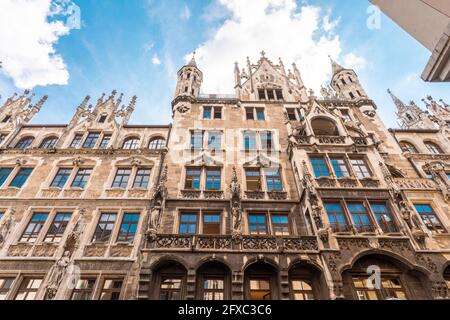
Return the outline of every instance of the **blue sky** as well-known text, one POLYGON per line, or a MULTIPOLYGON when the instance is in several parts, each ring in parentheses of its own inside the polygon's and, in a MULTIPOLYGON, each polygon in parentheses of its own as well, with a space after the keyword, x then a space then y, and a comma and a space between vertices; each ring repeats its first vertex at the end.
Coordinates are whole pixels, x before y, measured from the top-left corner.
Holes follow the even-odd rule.
POLYGON ((171 120, 171 105, 175 84, 175 74, 190 53, 197 49, 199 65, 205 75, 204 93, 232 92, 233 61, 238 61, 243 67, 247 55, 256 60, 261 50, 265 50, 269 58, 277 62, 280 55, 288 66, 296 59, 307 86, 317 88, 319 84, 328 80, 331 72, 327 57, 329 53, 342 64, 356 69, 367 92, 377 103, 381 115, 389 127, 396 126, 394 105, 385 91, 388 87, 406 102, 412 99, 422 106, 421 99, 430 94, 438 100, 443 99, 450 103, 449 84, 424 83, 420 76, 430 56, 429 52, 393 22, 383 16, 380 29, 372 30, 366 27, 368 1, 342 0, 297 1, 293 0, 189 0, 35 0, 42 10, 19 10, 9 2, 22 0, 1 0, 0 5, 0 20, 25 21, 21 24, 10 23, 14 37, 10 38, 1 27, 0 42, 8 41, 9 51, 0 49, 0 58, 5 67, 0 73, 0 104, 15 91, 20 92, 22 87, 37 84, 32 90, 38 95, 49 94, 49 100, 32 123, 65 123, 69 121, 76 107, 86 95, 91 95, 93 104, 103 92, 109 94, 114 88, 125 94, 124 102, 128 103, 133 95, 138 95, 138 103, 131 124, 168 124, 171 120), (81 29, 52 24, 49 33, 48 23, 56 22, 67 23, 67 14, 52 14, 44 10, 53 1, 63 5, 77 4, 81 13, 81 29), (48 39, 50 54, 42 53, 41 40, 31 47, 33 40, 43 38, 48 39), (34 61, 43 61, 40 69, 32 65, 34 61), (41 23, 31 23, 36 18, 41 23), (34 17, 41 12, 42 18, 34 17))

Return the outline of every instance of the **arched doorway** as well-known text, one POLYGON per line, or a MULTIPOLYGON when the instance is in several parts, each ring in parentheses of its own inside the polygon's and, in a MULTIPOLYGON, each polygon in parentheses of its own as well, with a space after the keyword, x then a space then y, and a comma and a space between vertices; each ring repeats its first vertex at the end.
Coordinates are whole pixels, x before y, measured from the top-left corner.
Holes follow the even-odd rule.
POLYGON ((178 262, 170 260, 171 261, 165 261, 161 263, 155 268, 154 273, 154 299, 159 300, 182 300, 185 298, 185 294, 187 271, 185 267, 178 262))
POLYGON ((231 297, 231 273, 228 267, 224 264, 220 262, 216 261, 211 261, 205 263, 198 268, 197 273, 197 287, 196 291, 198 300, 229 300, 231 297))
POLYGON ((344 291, 345 298, 359 300, 415 300, 430 299, 429 295, 425 289, 424 283, 426 279, 425 275, 417 271, 411 269, 403 263, 389 256, 378 254, 364 256, 354 263, 352 268, 343 273, 344 291))
POLYGON ((323 289, 323 279, 321 271, 314 267, 300 262, 295 264, 290 268, 289 273, 290 300, 318 300, 325 299, 322 294, 326 291, 323 289))
POLYGON ((245 296, 246 300, 277 300, 279 296, 278 283, 278 270, 273 266, 267 263, 263 262, 258 262, 253 264, 246 268, 244 275, 245 283, 245 296))

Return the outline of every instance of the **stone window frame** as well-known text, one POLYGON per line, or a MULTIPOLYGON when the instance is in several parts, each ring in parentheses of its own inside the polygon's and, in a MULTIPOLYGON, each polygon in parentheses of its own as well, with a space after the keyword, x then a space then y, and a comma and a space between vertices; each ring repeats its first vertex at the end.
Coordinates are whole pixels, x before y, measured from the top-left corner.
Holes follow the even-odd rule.
MULTIPOLYGON (((8 278, 15 278, 13 283, 9 291, 7 296, 7 300, 15 300, 22 284, 25 280, 30 279, 38 279, 42 280, 40 286, 36 292, 36 296, 34 300, 40 300, 43 295, 45 290, 44 285, 46 274, 39 272, 21 272, 14 274, 6 274, 8 278)), ((3 277, 3 274, 1 274, 0 277, 3 277)))
POLYGON ((12 144, 11 142, 11 146, 13 149, 17 149, 24 150, 33 148, 36 144, 36 138, 34 135, 25 133, 17 138, 12 144), (31 139, 31 143, 25 148, 19 146, 19 145, 21 142, 26 140, 31 139))
POLYGON ((154 177, 155 171, 155 163, 146 159, 142 160, 141 163, 134 163, 132 159, 123 159, 115 161, 112 165, 112 169, 108 177, 105 182, 104 186, 105 190, 120 190, 124 191, 137 190, 149 190, 152 186, 152 182, 154 177), (131 168, 131 172, 129 178, 126 188, 114 188, 113 185, 118 169, 124 169, 126 168, 131 168), (135 188, 134 184, 138 170, 141 169, 149 169, 150 171, 149 180, 147 188, 135 188))
POLYGON ((356 234, 380 234, 382 235, 399 234, 402 225, 397 213, 394 208, 391 202, 388 198, 380 199, 374 199, 365 197, 361 198, 330 198, 329 197, 321 199, 324 204, 324 212, 326 216, 327 224, 331 226, 325 207, 325 203, 339 203, 342 207, 345 218, 348 224, 349 230, 343 231, 333 232, 336 234, 346 234, 354 232, 356 234), (355 226, 353 218, 349 209, 347 205, 349 203, 362 203, 363 203, 365 210, 368 215, 373 228, 373 232, 359 232, 355 226), (372 209, 371 204, 373 203, 381 203, 385 204, 390 214, 397 232, 385 233, 380 226, 375 214, 372 209))
POLYGON ((69 207, 30 207, 24 214, 21 221, 17 227, 20 232, 17 232, 14 240, 12 244, 16 245, 22 243, 31 245, 54 244, 58 246, 64 243, 69 233, 68 231, 73 225, 76 216, 79 210, 77 208, 68 206, 69 207), (57 213, 69 213, 72 215, 65 229, 64 233, 61 238, 61 242, 45 242, 45 239, 53 222, 55 218, 57 213), (22 237, 28 226, 32 218, 35 213, 44 213, 48 214, 46 219, 40 230, 38 235, 35 241, 31 243, 25 241, 21 241, 22 237))
MULTIPOLYGON (((386 269, 388 270, 382 270, 380 275, 382 281, 388 279, 397 279, 400 281, 402 288, 407 300, 411 299, 412 295, 408 286, 406 285, 408 281, 405 281, 403 273, 396 270, 386 269)), ((366 270, 352 270, 350 273, 350 280, 351 282, 349 287, 355 299, 359 301, 357 293, 357 288, 355 288, 354 281, 355 278, 367 280, 367 275, 366 270)), ((370 291, 375 291, 378 300, 382 300, 386 299, 385 295, 384 288, 381 290, 374 289, 370 291), (380 296, 381 293, 381 298, 380 296)), ((368 288, 364 288, 365 292, 368 288)))
POLYGON ((96 172, 97 162, 98 161, 87 158, 83 158, 80 164, 75 163, 77 159, 65 159, 58 162, 52 169, 46 180, 43 184, 47 189, 52 190, 61 190, 59 191, 68 190, 81 190, 86 191, 91 186, 92 178, 96 172), (84 189, 77 187, 72 187, 73 182, 77 174, 79 169, 92 169, 89 180, 86 184, 84 189), (53 182, 60 169, 71 169, 71 173, 68 178, 63 188, 56 187, 52 187, 53 182))
MULTIPOLYGON (((226 235, 226 225, 228 216, 224 209, 210 208, 190 208, 186 209, 182 208, 176 208, 176 219, 174 219, 173 228, 173 234, 180 235, 181 215, 184 214, 193 214, 197 215, 197 231, 195 235, 213 236, 217 236, 226 235), (217 235, 212 235, 204 234, 204 227, 203 229, 204 220, 203 218, 205 214, 215 214, 220 215, 220 233, 217 235)), ((192 236, 191 234, 186 236, 192 236)))
POLYGON ((225 105, 221 104, 205 104, 200 107, 200 114, 198 120, 205 121, 222 121, 226 120, 225 111, 225 105), (206 108, 210 108, 211 110, 211 118, 209 119, 205 119, 204 116, 204 112, 206 108), (221 118, 215 118, 215 114, 216 108, 221 110, 221 118))
POLYGON ((70 139, 67 144, 66 147, 72 149, 84 149, 91 150, 100 149, 100 146, 103 140, 106 135, 110 135, 111 136, 109 145, 112 146, 111 142, 114 140, 114 134, 112 131, 104 130, 96 130, 92 129, 94 130, 82 131, 75 131, 70 135, 70 139), (84 145, 86 141, 86 140, 90 133, 99 133, 99 136, 93 148, 85 148, 84 145), (81 136, 81 139, 77 146, 73 147, 72 146, 74 140, 77 135, 81 136))
POLYGON ((48 150, 55 149, 60 139, 60 138, 58 135, 54 134, 50 134, 42 138, 39 144, 39 149, 48 150), (48 144, 49 140, 50 141, 54 142, 52 144, 48 144), (48 145, 44 145, 45 142, 48 145))
POLYGON ((281 150, 280 138, 278 130, 272 129, 268 129, 258 128, 260 129, 252 128, 246 129, 240 129, 240 140, 239 144, 241 152, 250 153, 254 153, 260 151, 269 154, 275 154, 281 150), (247 134, 253 135, 255 136, 256 148, 247 150, 245 147, 245 138, 247 134), (272 148, 270 149, 264 148, 261 135, 263 133, 271 133, 272 141, 272 148))
POLYGON ((283 210, 275 209, 264 209, 250 208, 246 208, 243 212, 243 218, 242 216, 243 226, 246 235, 255 236, 259 235, 252 235, 250 232, 249 223, 249 215, 256 214, 265 215, 266 222, 266 226, 267 234, 265 235, 261 235, 258 236, 272 237, 292 237, 297 235, 296 227, 295 226, 295 222, 292 215, 292 211, 283 210), (288 216, 288 221, 289 235, 275 235, 273 228, 272 221, 272 216, 288 216))
POLYGON ((267 167, 259 164, 253 165, 248 164, 243 166, 243 173, 242 177, 243 181, 242 185, 245 191, 254 191, 269 192, 273 191, 282 192, 288 192, 287 183, 284 167, 280 165, 276 167, 267 167), (270 170, 271 169, 279 171, 279 176, 281 180, 281 184, 282 188, 281 190, 269 190, 267 180, 266 170, 270 170), (248 170, 259 170, 260 174, 260 190, 249 190, 247 186, 247 180, 246 171, 248 170))
MULTIPOLYGON (((128 276, 120 271, 115 272, 115 271, 106 272, 100 271, 102 272, 85 272, 81 271, 80 279, 90 279, 95 280, 94 287, 93 285, 92 291, 91 300, 95 301, 100 299, 104 284, 106 280, 122 280, 122 286, 120 295, 119 300, 123 299, 125 295, 125 289, 127 284, 128 276)), ((72 300, 75 288, 67 288, 64 294, 66 300, 72 300)))
POLYGON ((254 105, 243 106, 242 109, 243 109, 242 116, 242 120, 244 123, 248 121, 254 121, 258 123, 271 121, 270 120, 268 114, 267 109, 268 108, 263 105, 256 105, 252 104, 254 105), (264 119, 263 120, 259 120, 257 110, 262 110, 264 115, 264 119), (247 116, 248 113, 250 108, 253 114, 253 118, 251 119, 250 120, 247 116))
POLYGON ((285 106, 284 109, 286 113, 287 118, 291 121, 296 121, 300 122, 300 121, 304 120, 305 117, 302 118, 302 114, 301 112, 302 108, 298 107, 290 106, 285 106), (290 119, 289 116, 289 110, 294 111, 295 116, 295 120, 290 119))
POLYGON ((209 169, 214 170, 221 171, 220 180, 220 189, 214 190, 212 191, 224 191, 225 187, 225 169, 223 165, 217 164, 210 165, 204 164, 197 165, 193 164, 183 166, 182 175, 183 179, 181 179, 180 184, 180 190, 199 191, 211 191, 206 188, 207 170, 209 169), (198 189, 186 189, 187 171, 192 169, 196 169, 200 170, 200 181, 198 189))
POLYGON ((140 136, 132 134, 125 136, 121 143, 121 149, 126 150, 137 150, 141 148, 143 144, 142 138, 140 136), (127 143, 130 143, 130 145, 126 147, 127 143))
POLYGON ((413 203, 413 208, 419 219, 422 224, 429 233, 435 235, 447 235, 450 233, 447 225, 445 225, 443 221, 446 221, 441 217, 446 217, 446 215, 442 213, 441 214, 440 208, 436 206, 434 202, 429 200, 419 199, 410 198, 411 203, 413 203), (437 232, 436 233, 435 228, 431 229, 426 225, 417 209, 416 209, 415 205, 426 205, 430 206, 432 211, 438 220, 442 228, 442 232, 437 232))
POLYGON ((89 224, 89 228, 86 232, 88 236, 86 243, 88 245, 102 245, 106 246, 123 245, 133 245, 140 239, 139 235, 143 226, 143 218, 146 213, 145 208, 127 207, 100 207, 93 211, 91 220, 89 224), (139 214, 139 220, 137 225, 136 232, 134 238, 132 242, 129 241, 125 242, 118 241, 118 238, 123 218, 126 213, 132 213, 139 214), (102 214, 106 214, 108 213, 115 213, 116 217, 112 231, 108 241, 94 241, 95 232, 96 230, 102 214))

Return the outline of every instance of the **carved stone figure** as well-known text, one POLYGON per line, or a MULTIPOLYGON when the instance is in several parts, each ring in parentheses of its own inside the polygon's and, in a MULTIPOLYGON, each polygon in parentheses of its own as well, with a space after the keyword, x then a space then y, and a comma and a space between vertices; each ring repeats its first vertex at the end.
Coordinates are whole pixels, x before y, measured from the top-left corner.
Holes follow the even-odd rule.
POLYGON ((4 242, 9 233, 13 226, 14 222, 14 220, 12 216, 9 216, 4 219, 4 220, 0 225, 0 244, 4 242))
POLYGON ((52 268, 50 272, 50 277, 47 285, 46 294, 46 299, 53 299, 56 295, 58 289, 66 272, 66 270, 70 263, 70 259, 71 253, 70 251, 65 251, 63 255, 55 264, 52 268))

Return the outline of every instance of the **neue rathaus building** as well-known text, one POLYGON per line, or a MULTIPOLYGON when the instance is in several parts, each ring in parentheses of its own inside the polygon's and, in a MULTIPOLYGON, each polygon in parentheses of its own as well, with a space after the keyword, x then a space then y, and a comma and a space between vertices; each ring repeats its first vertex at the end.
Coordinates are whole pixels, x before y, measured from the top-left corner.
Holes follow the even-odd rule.
POLYGON ((377 111, 377 106, 367 95, 355 72, 332 61, 331 83, 318 94, 306 89, 295 63, 289 71, 281 60, 276 64, 262 53, 258 62, 248 61, 244 69, 235 66, 235 95, 200 94, 203 76, 194 59, 178 71, 176 91, 172 104, 173 120, 172 125, 133 125, 128 122, 137 102, 136 96, 125 102, 115 91, 96 100, 86 97, 77 108, 70 123, 62 125, 28 124, 45 103, 46 98, 33 97, 30 92, 8 98, 0 110, 0 300, 88 299, 187 300, 386 299, 448 299, 450 284, 450 106, 431 97, 424 98, 422 108, 413 102, 404 103, 392 93, 401 129, 387 129, 377 111))

